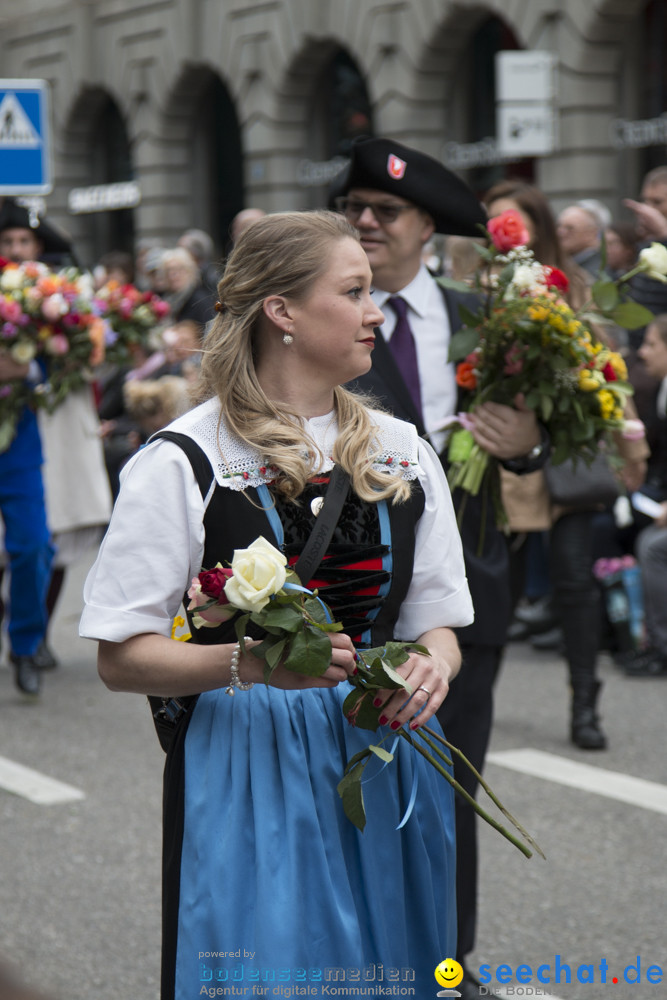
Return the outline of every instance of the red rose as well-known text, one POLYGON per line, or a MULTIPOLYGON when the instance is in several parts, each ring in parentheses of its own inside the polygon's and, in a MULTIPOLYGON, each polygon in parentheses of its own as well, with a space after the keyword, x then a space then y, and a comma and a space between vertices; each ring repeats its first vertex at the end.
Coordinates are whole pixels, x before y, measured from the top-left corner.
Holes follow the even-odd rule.
POLYGON ((221 604, 228 603, 224 588, 227 581, 232 575, 231 568, 217 567, 208 571, 202 571, 198 576, 202 591, 206 596, 214 598, 221 604))
POLYGON ((529 244, 530 237, 519 212, 515 210, 508 210, 487 221, 487 229, 494 245, 501 253, 518 246, 529 244))
POLYGON ((456 370, 456 375, 455 379, 458 386, 465 389, 474 390, 477 386, 477 379, 473 364, 467 361, 458 364, 456 370))
POLYGON ((545 266, 544 271, 545 280, 548 287, 552 287, 564 293, 568 291, 569 285, 569 280, 563 271, 557 268, 545 266))
POLYGON ((602 369, 602 373, 604 376, 606 381, 610 382, 618 380, 618 377, 611 363, 607 362, 602 369))
POLYGON ((10 262, 9 260, 3 257, 0 257, 0 270, 3 270, 10 262))

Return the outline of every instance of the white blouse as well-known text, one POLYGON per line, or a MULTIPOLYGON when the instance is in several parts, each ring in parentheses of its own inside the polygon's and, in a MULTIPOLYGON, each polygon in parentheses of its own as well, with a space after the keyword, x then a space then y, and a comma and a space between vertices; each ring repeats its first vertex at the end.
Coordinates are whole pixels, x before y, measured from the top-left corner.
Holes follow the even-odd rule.
MULTIPOLYGON (((153 633, 169 636, 185 590, 200 570, 204 549, 203 519, 206 505, 184 450, 170 441, 158 440, 148 445, 130 460, 121 474, 121 488, 106 536, 84 586, 85 607, 80 625, 80 636, 120 642, 138 634, 153 633)), ((410 640, 437 626, 468 626, 474 617, 466 579, 461 544, 446 478, 436 454, 427 443, 418 438, 413 425, 376 413, 381 453, 377 468, 403 468, 405 479, 418 478, 425 493, 425 508, 417 526, 413 576, 395 628, 396 639, 410 640)), ((210 400, 174 421, 168 429, 190 435, 207 453, 220 486, 240 490, 263 479, 270 481, 270 472, 261 463, 261 458, 231 436, 219 421, 218 401, 210 400)), ((319 472, 332 467, 331 448, 338 432, 334 413, 305 421, 307 431, 319 447, 324 459, 319 472)), ((273 542, 267 527, 267 540, 273 542)))

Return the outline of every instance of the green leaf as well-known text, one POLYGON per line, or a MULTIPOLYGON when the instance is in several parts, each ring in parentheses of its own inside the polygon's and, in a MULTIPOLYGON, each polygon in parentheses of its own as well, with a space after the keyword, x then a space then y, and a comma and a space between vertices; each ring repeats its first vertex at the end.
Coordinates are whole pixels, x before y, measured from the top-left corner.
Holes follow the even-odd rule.
POLYGON ((619 293, 616 284, 612 281, 601 280, 594 283, 591 289, 592 296, 596 304, 601 311, 607 313, 611 312, 619 303, 619 293))
POLYGON ((337 789, 342 801, 345 814, 358 829, 363 832, 366 824, 366 818, 361 781, 363 773, 363 765, 357 765, 350 773, 344 776, 338 784, 337 789))
POLYGON ((377 708, 373 707, 373 698, 369 692, 360 702, 359 709, 356 714, 354 723, 355 727, 375 732, 379 727, 379 717, 383 709, 382 705, 377 708))
POLYGON ((390 763, 394 759, 394 755, 382 747, 377 745, 370 744, 368 748, 372 753, 376 755, 379 759, 386 763, 390 763))
POLYGON ((278 628, 290 632, 296 632, 302 627, 303 621, 303 615, 300 608, 296 608, 293 604, 283 605, 276 605, 272 603, 260 612, 263 627, 270 628, 278 628))
POLYGON ((412 693, 412 688, 408 683, 393 667, 386 659, 382 659, 382 666, 384 674, 393 682, 392 686, 401 687, 405 689, 408 693, 412 693))
POLYGON ((466 327, 476 329, 482 317, 478 313, 474 312, 463 303, 458 306, 458 311, 461 321, 466 327))
POLYGON ((615 307, 611 314, 612 320, 618 325, 629 330, 635 329, 649 324, 654 319, 654 314, 647 308, 635 302, 624 302, 615 307))
POLYGON ((234 625, 237 638, 241 644, 247 630, 247 625, 250 618, 250 614, 245 614, 236 619, 234 625))
POLYGON ((436 277, 436 282, 443 287, 460 292, 471 293, 472 289, 468 284, 443 276, 436 277))
POLYGON ((449 348, 449 361, 454 362, 459 361, 468 356, 479 344, 479 331, 470 327, 466 327, 457 331, 451 338, 449 348))
POLYGON ((549 395, 544 395, 541 400, 540 407, 542 419, 545 423, 549 421, 552 415, 554 407, 553 399, 549 395))
POLYGON ((9 447, 15 435, 17 423, 16 417, 6 417, 0 425, 0 453, 5 452, 9 447))
POLYGON ((306 625, 305 630, 295 633, 289 654, 284 663, 286 668, 308 676, 321 676, 326 670, 331 659, 331 643, 326 634, 315 628, 306 625))
POLYGON ((342 706, 342 713, 346 718, 354 708, 359 700, 364 696, 364 692, 358 688, 354 688, 346 697, 342 706))
POLYGON ((273 669, 277 666, 279 662, 288 641, 287 636, 278 642, 270 646, 265 654, 265 658, 268 665, 273 669))

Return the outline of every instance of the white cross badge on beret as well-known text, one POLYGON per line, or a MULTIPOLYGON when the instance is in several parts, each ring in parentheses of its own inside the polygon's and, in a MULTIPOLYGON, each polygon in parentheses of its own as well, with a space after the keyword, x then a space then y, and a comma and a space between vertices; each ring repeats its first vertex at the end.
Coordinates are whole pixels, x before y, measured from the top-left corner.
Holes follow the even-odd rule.
POLYGON ((403 178, 407 165, 406 161, 405 161, 394 154, 389 154, 387 164, 387 173, 393 178, 399 180, 403 178))

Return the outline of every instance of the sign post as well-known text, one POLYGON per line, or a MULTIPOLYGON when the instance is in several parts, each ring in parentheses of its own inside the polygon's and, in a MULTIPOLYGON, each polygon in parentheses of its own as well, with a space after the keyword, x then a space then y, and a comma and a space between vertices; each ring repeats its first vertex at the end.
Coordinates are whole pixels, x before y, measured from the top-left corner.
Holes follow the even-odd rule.
POLYGON ((49 93, 47 81, 32 79, 0 79, 0 195, 38 195, 51 193, 53 187, 51 161, 48 97, 49 93))

